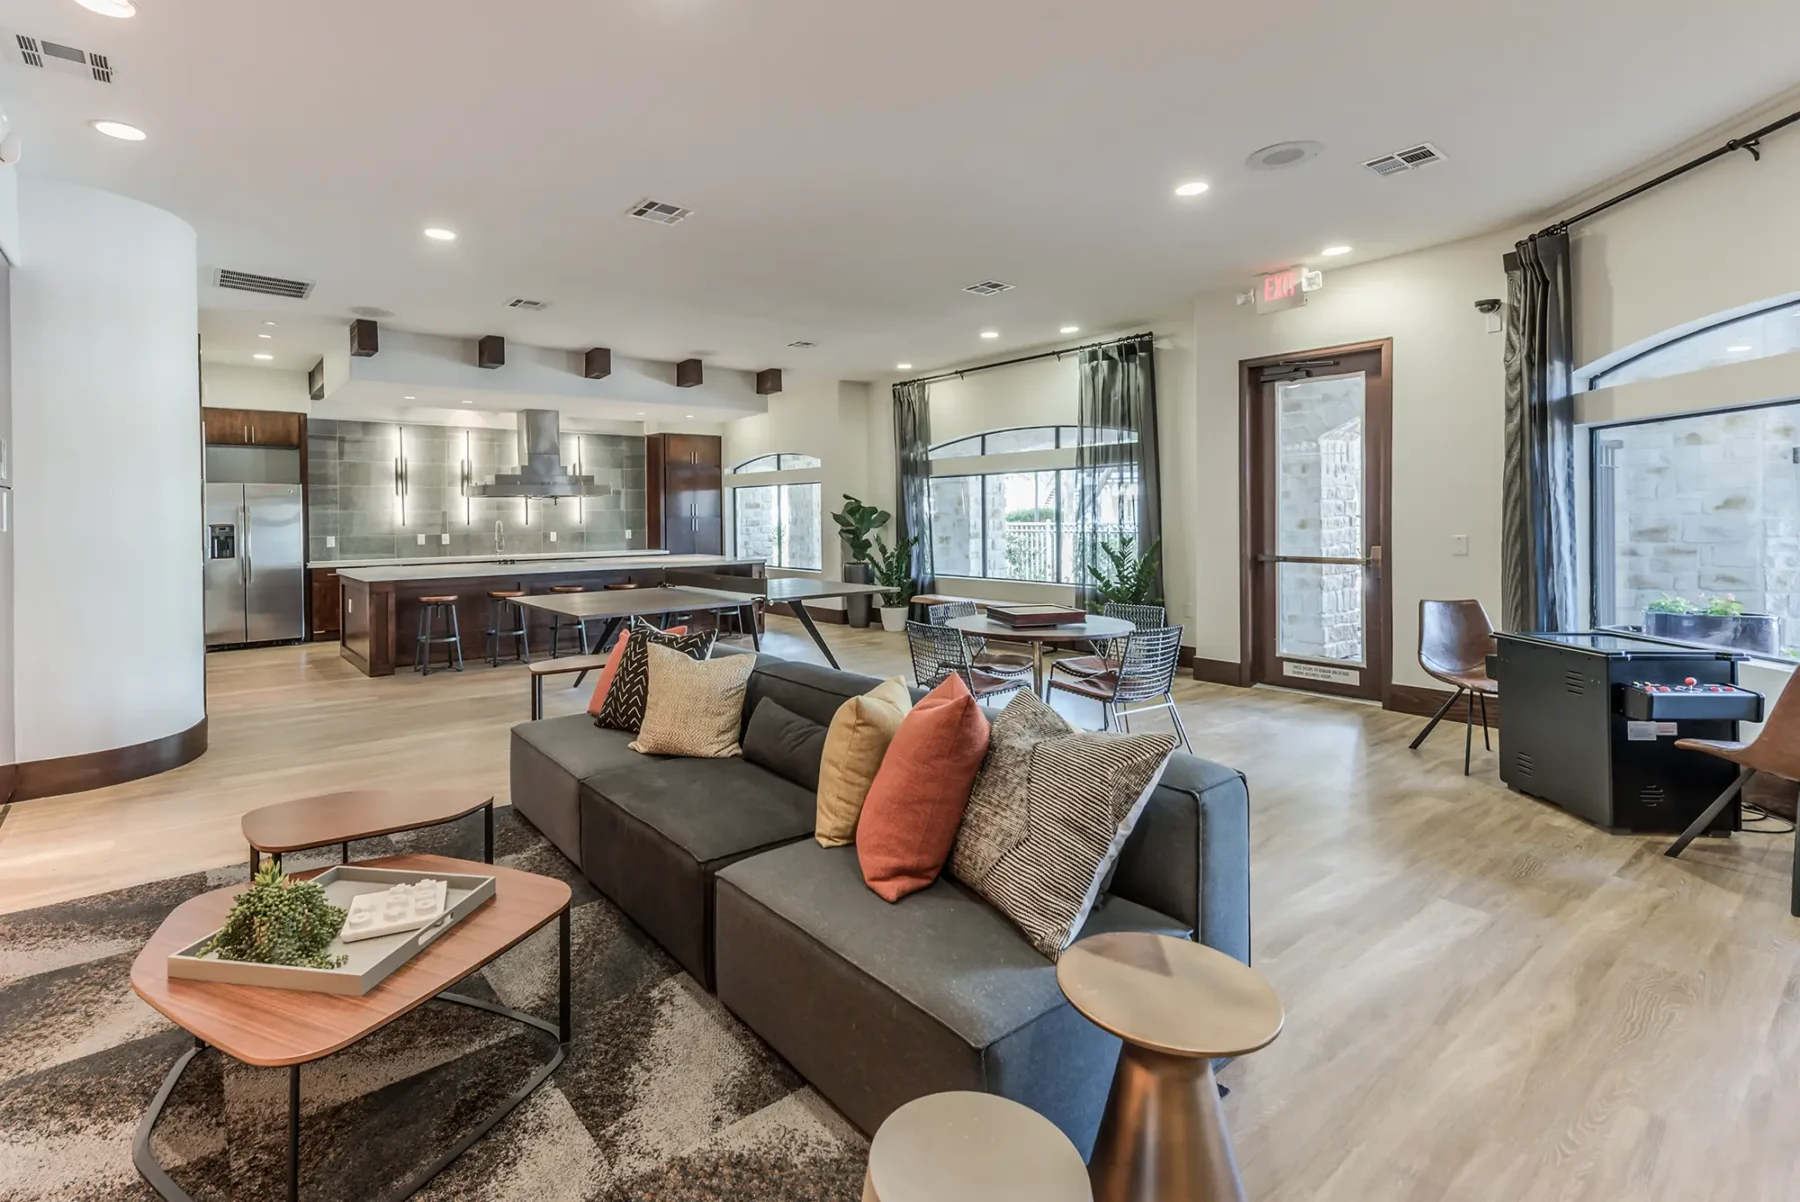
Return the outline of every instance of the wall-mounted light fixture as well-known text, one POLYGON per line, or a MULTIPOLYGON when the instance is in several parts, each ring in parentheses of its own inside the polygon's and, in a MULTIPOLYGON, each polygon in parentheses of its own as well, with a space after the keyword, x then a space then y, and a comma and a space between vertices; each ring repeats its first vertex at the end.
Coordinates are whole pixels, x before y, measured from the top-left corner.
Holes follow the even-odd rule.
POLYGON ((404 434, 403 427, 396 424, 397 454, 394 463, 394 473, 397 511, 399 524, 404 527, 407 523, 406 499, 409 489, 407 461, 404 452, 404 434))
POLYGON ((472 452, 471 433, 465 428, 465 454, 461 461, 460 490, 465 502, 465 525, 472 525, 472 502, 471 495, 472 473, 472 452))

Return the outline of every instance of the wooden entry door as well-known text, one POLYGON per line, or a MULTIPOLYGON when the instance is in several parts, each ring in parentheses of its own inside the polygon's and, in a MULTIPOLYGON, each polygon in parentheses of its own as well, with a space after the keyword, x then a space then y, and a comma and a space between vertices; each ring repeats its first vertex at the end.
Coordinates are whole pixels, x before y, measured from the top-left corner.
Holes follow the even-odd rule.
POLYGON ((1384 341, 1245 362, 1242 366, 1245 448, 1244 655, 1252 682, 1386 702, 1391 679, 1391 342, 1384 341))

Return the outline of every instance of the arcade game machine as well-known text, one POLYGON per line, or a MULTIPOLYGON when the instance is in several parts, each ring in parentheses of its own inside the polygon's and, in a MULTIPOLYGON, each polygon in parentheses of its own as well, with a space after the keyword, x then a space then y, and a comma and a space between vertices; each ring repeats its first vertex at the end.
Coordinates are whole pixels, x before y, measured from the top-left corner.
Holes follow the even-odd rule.
MULTIPOLYGON (((1545 800, 1614 833, 1680 832, 1699 817, 1738 775, 1735 764, 1673 745, 1678 738, 1737 740, 1739 722, 1761 722, 1765 698, 1736 684, 1738 665, 1746 656, 1730 649, 1689 647, 1622 633, 1499 633, 1489 672, 1501 685, 1499 752, 1501 780, 1513 789, 1545 800)), ((1729 805, 1707 829, 1709 834, 1741 830, 1739 807, 1729 805)))

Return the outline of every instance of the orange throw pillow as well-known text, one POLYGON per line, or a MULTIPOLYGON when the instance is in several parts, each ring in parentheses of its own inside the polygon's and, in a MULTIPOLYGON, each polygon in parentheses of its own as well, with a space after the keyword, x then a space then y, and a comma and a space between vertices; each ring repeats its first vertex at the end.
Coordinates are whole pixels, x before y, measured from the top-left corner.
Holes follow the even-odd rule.
POLYGON ((975 778, 989 749, 989 721, 961 678, 953 674, 917 703, 898 727, 868 794, 856 830, 856 846, 865 883, 889 903, 930 886, 940 874, 952 851, 975 778))
MULTIPOLYGON (((628 629, 621 629, 605 664, 600 673, 588 709, 589 715, 598 716, 621 664, 629 633, 628 629)), ((688 628, 684 625, 662 632, 668 634, 687 634, 688 628)))

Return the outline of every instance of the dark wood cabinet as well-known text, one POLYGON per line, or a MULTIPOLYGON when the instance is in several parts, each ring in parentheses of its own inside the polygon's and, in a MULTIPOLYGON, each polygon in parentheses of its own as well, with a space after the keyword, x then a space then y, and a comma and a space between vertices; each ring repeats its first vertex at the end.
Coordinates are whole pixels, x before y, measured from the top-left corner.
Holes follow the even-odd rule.
POLYGON ((646 486, 650 547, 678 554, 723 554, 722 439, 713 435, 653 434, 646 439, 646 486))
POLYGON ((337 570, 314 568, 309 571, 310 589, 310 628, 313 639, 336 639, 341 628, 341 601, 339 576, 337 570))
POLYGON ((202 410, 205 442, 210 445, 243 445, 296 448, 303 445, 305 436, 305 415, 296 412, 230 409, 207 407, 202 410))

